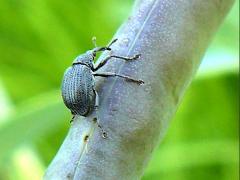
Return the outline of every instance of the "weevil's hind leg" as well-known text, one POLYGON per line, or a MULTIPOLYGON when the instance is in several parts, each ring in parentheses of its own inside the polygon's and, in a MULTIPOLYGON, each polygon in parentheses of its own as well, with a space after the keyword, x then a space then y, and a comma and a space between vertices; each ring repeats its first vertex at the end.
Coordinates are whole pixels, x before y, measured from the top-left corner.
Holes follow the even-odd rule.
POLYGON ((96 118, 94 118, 94 122, 96 122, 98 126, 101 130, 102 132, 102 136, 103 138, 107 138, 107 134, 103 129, 99 122, 100 119, 99 118, 98 112, 99 102, 99 97, 97 91, 94 89, 93 88, 95 95, 95 103, 94 107, 96 114, 96 118))

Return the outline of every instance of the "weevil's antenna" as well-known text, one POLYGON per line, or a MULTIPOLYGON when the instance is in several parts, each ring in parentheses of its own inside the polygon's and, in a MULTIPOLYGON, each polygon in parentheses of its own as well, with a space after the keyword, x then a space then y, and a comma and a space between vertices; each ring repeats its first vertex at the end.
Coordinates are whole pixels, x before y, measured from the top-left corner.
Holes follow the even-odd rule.
POLYGON ((96 39, 96 37, 94 35, 92 38, 93 45, 94 43, 95 48, 97 48, 96 39))

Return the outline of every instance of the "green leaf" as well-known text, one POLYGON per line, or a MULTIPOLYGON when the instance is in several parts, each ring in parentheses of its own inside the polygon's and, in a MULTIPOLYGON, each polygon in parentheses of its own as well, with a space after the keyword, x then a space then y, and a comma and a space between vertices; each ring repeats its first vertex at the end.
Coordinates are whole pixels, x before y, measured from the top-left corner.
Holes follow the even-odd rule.
MULTIPOLYGON (((51 92, 53 93, 43 94, 36 98, 30 100, 24 103, 22 107, 18 109, 16 113, 12 115, 10 119, 3 125, 0 128, 0 142, 2 147, 0 149, 0 161, 2 161, 4 157, 10 156, 12 151, 19 145, 23 143, 30 143, 35 142, 40 139, 44 137, 45 135, 53 132, 64 126, 70 126, 69 120, 70 120, 69 112, 68 112, 60 99, 59 92, 51 92)), ((50 143, 53 141, 50 139, 45 139, 50 143)))

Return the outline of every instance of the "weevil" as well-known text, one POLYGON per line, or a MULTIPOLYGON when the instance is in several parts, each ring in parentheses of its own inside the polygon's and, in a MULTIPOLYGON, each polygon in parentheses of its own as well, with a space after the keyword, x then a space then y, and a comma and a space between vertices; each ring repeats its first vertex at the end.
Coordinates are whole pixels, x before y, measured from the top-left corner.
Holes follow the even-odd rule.
MULTIPOLYGON (((96 47, 91 50, 89 50, 85 53, 80 55, 75 59, 70 67, 65 71, 62 83, 62 97, 65 105, 71 112, 73 116, 72 121, 75 115, 88 116, 95 108, 97 111, 99 104, 99 97, 97 92, 95 88, 95 76, 108 77, 119 77, 123 78, 128 81, 134 82, 140 84, 145 83, 141 80, 137 80, 128 76, 111 72, 95 72, 102 67, 112 58, 122 59, 126 61, 130 60, 134 60, 140 58, 140 54, 135 55, 131 57, 127 57, 115 55, 109 55, 104 59, 97 65, 93 64, 96 57, 97 52, 107 51, 111 51, 111 45, 115 43, 118 39, 114 39, 108 46, 97 47, 95 38, 93 38, 93 42, 96 47)), ((99 127, 102 129, 99 123, 98 118, 94 118, 97 122, 99 127)))

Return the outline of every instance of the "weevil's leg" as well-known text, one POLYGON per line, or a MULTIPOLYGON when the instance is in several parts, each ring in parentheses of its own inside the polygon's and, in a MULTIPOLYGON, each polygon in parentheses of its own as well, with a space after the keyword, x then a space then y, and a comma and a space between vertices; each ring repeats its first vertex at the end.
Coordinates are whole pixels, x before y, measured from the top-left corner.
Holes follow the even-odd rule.
POLYGON ((94 36, 93 39, 92 38, 95 48, 93 50, 94 53, 107 50, 110 51, 111 51, 111 50, 110 46, 118 40, 116 39, 114 39, 109 45, 105 47, 106 46, 101 47, 97 47, 96 43, 96 39, 94 36))
POLYGON ((137 80, 125 75, 121 75, 116 73, 107 72, 99 73, 95 73, 94 71, 93 75, 95 76, 108 77, 114 76, 113 77, 115 76, 123 78, 128 81, 134 82, 139 84, 143 84, 145 82, 142 80, 137 80))
POLYGON ((107 134, 103 129, 99 122, 98 108, 99 106, 99 97, 97 91, 94 89, 93 88, 95 95, 95 106, 94 107, 96 112, 96 116, 97 116, 94 120, 97 124, 99 128, 100 128, 102 132, 102 136, 103 138, 107 138, 107 134))
POLYGON ((112 43, 113 44, 119 39, 115 38, 117 39, 113 39, 107 47, 110 48, 111 45, 112 47, 112 43))
POLYGON ((126 56, 110 55, 112 56, 110 57, 121 59, 128 61, 129 60, 135 60, 141 57, 141 54, 137 54, 135 55, 130 57, 126 56))
POLYGON ((72 120, 71 118, 70 123, 72 123, 76 115, 71 111, 72 116, 72 120))
POLYGON ((107 61, 111 59, 112 58, 122 59, 127 61, 131 60, 135 60, 139 58, 140 58, 140 56, 142 55, 138 54, 137 55, 130 57, 121 56, 113 55, 108 56, 99 63, 94 69, 94 71, 96 71, 107 63, 107 61))
POLYGON ((111 57, 112 56, 108 56, 100 62, 96 67, 94 67, 93 71, 96 71, 107 63, 107 62, 111 57))

